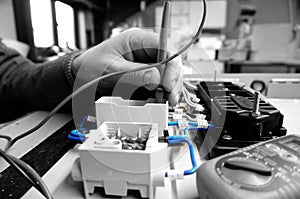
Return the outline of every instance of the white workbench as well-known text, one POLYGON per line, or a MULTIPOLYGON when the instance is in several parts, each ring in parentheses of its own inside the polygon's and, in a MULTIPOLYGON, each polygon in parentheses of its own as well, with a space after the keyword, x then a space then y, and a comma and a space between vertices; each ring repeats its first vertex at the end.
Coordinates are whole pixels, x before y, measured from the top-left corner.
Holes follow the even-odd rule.
MULTIPOLYGON (((71 175, 71 171, 73 163, 78 157, 76 147, 63 156, 43 177, 47 185, 55 198, 70 198, 75 199, 84 198, 82 183, 73 181, 71 175)), ((179 180, 172 182, 167 178, 165 180, 165 187, 158 187, 155 194, 156 198, 181 198, 188 198, 190 199, 199 197, 198 196, 196 185, 196 175, 189 176, 186 176, 184 180, 179 180)), ((300 132, 300 118, 299 114, 300 110, 300 100, 288 99, 267 99, 284 114, 284 122, 283 126, 288 129, 288 134, 300 132)), ((70 117, 63 115, 58 115, 52 119, 51 122, 34 134, 34 135, 27 138, 23 141, 19 143, 12 149, 11 153, 20 157, 25 151, 29 150, 28 147, 24 150, 26 143, 31 143, 29 148, 37 145, 32 142, 40 142, 39 139, 45 139, 45 137, 49 136, 49 132, 55 132, 55 130, 63 125, 70 120, 70 117)), ((7 132, 7 130, 15 132, 24 132, 24 128, 28 128, 38 122, 45 114, 44 112, 38 112, 15 122, 1 129, 0 128, 0 133, 7 132)), ((174 149, 177 158, 173 168, 177 169, 186 169, 191 167, 188 149, 184 147, 180 149, 174 149)), ((23 197, 29 199, 41 197, 40 193, 33 188, 26 193, 23 197)), ((96 193, 89 198, 119 198, 121 197, 105 196, 103 189, 96 189, 96 193)), ((135 192, 129 192, 129 196, 120 198, 137 198, 140 196, 135 192)), ((2 170, 8 165, 3 163, 3 160, 0 160, 1 170, 2 170)), ((0 141, 0 146, 5 145, 4 141, 0 141)), ((201 164, 201 159, 197 159, 198 164, 201 164)))

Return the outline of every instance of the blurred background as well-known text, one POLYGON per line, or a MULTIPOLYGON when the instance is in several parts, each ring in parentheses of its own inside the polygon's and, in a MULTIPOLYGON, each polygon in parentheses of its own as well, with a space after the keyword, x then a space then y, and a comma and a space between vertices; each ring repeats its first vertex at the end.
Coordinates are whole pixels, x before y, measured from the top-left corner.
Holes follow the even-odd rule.
MULTIPOLYGON (((207 0, 208 12, 207 19, 201 39, 193 45, 183 57, 198 68, 203 74, 212 72, 216 69, 222 73, 300 73, 300 0, 207 0), (208 62, 213 62, 214 67, 207 67, 208 62)), ((146 27, 158 32, 160 26, 163 0, 34 0, 0 0, 0 36, 6 44, 19 50, 25 56, 36 62, 41 62, 54 59, 68 52, 79 49, 86 49, 103 41, 131 27, 146 27)), ((174 30, 168 36, 175 41, 178 47, 182 46, 193 36, 199 25, 202 15, 202 0, 173 0, 170 27, 174 30)), ((186 69, 185 73, 193 73, 193 70, 186 69)))

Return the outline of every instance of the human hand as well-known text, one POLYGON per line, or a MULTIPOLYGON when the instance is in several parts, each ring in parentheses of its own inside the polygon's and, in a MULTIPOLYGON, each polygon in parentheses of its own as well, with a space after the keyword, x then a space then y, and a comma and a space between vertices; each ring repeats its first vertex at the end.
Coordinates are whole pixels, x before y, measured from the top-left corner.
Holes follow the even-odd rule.
MULTIPOLYGON (((72 70, 77 76, 81 82, 85 83, 104 75, 116 72, 129 70, 156 62, 158 49, 158 34, 153 33, 138 29, 132 29, 122 33, 119 35, 107 40, 88 50, 76 58, 73 63, 72 70)), ((155 90, 161 82, 168 94, 167 98, 168 98, 170 105, 175 105, 181 92, 182 84, 182 78, 181 70, 182 66, 181 59, 175 58, 166 64, 164 79, 160 82, 160 68, 152 68, 145 70, 130 73, 125 75, 127 78, 117 76, 101 81, 101 86, 100 90, 110 93, 113 91, 115 86, 120 79, 125 79, 129 82, 138 86, 142 86, 149 90, 155 90)), ((172 53, 168 53, 169 57, 172 53)))

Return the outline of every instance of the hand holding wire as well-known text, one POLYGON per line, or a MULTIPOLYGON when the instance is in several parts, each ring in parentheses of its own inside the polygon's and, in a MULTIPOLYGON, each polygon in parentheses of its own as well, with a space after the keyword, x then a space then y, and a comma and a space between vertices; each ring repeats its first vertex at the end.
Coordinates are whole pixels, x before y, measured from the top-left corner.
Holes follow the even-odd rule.
POLYGON ((107 74, 104 75, 91 80, 76 90, 67 97, 59 104, 36 126, 11 140, 6 148, 7 151, 14 143, 15 143, 19 140, 29 135, 34 132, 42 126, 59 110, 68 102, 74 97, 76 96, 83 91, 92 86, 99 83, 99 81, 117 76, 124 75, 122 74, 135 72, 148 69, 166 64, 172 60, 177 57, 189 48, 200 36, 205 22, 206 16, 206 0, 203 0, 203 13, 201 22, 197 32, 196 33, 190 42, 176 53, 164 60, 154 64, 144 65, 128 70, 123 70, 114 72, 107 74))
MULTIPOLYGON (((166 52, 167 46, 167 41, 169 29, 169 25, 171 8, 171 2, 168 0, 166 0, 164 3, 163 9, 162 20, 161 28, 159 38, 159 44, 158 53, 157 62, 160 62, 166 59, 167 57, 167 50, 166 52)), ((159 70, 160 70, 161 79, 160 80, 160 84, 157 89, 156 92, 156 101, 159 103, 163 103, 165 100, 166 95, 166 91, 164 87, 163 82, 165 74, 166 66, 167 68, 167 63, 164 65, 160 66, 159 70)))

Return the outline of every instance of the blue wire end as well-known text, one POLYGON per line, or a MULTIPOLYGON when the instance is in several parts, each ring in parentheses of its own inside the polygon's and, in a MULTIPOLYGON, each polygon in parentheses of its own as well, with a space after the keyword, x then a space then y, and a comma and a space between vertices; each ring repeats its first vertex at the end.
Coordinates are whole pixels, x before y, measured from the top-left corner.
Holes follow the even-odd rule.
POLYGON ((212 128, 215 126, 213 124, 209 124, 208 126, 208 130, 210 128, 212 128))
POLYGON ((178 121, 171 121, 173 122, 168 122, 168 126, 177 126, 178 125, 178 121))

